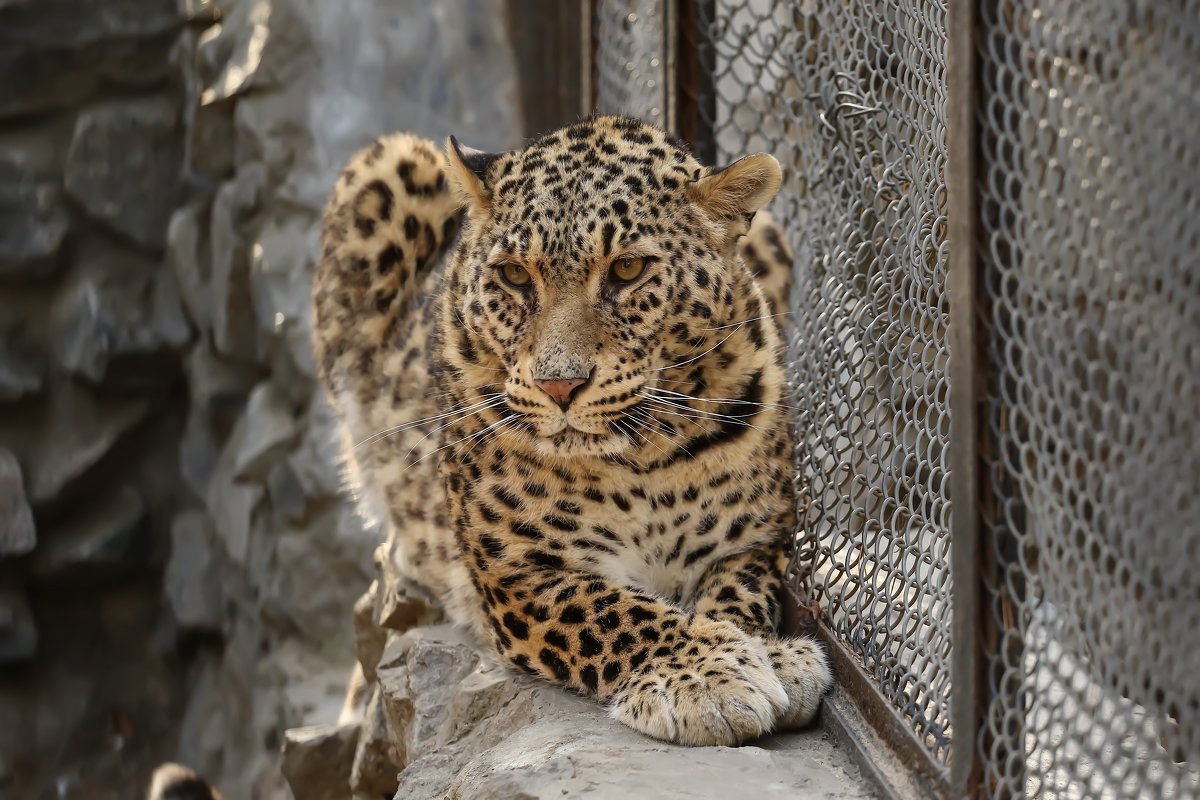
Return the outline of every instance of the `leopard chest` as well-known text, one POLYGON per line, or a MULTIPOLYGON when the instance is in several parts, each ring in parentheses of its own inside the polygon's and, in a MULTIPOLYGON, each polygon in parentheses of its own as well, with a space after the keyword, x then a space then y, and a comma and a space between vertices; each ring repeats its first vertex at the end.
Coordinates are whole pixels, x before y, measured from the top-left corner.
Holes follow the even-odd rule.
POLYGON ((774 504, 765 493, 751 499, 746 482, 723 476, 698 476, 694 470, 662 471, 649 476, 577 475, 548 471, 516 476, 486 476, 471 486, 473 512, 466 518, 477 520, 523 554, 526 561, 536 565, 584 570, 656 595, 687 602, 704 573, 716 561, 754 544, 767 533, 764 524, 775 513, 774 504))

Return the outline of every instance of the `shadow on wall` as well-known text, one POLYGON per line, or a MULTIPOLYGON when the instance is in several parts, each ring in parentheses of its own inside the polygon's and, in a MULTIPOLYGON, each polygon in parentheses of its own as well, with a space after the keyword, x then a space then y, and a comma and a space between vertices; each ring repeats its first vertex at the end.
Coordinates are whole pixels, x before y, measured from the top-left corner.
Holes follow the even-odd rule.
POLYGON ((378 134, 403 128, 439 139, 452 132, 481 149, 516 145, 522 130, 514 62, 501 0, 354 0, 109 0, 0 0, 0 795, 128 798, 159 759, 179 758, 218 781, 230 797, 287 797, 276 758, 284 728, 336 719, 353 659, 351 605, 370 581, 376 538, 338 497, 327 413, 317 395, 308 342, 308 281, 317 248, 316 220, 341 163, 378 134))

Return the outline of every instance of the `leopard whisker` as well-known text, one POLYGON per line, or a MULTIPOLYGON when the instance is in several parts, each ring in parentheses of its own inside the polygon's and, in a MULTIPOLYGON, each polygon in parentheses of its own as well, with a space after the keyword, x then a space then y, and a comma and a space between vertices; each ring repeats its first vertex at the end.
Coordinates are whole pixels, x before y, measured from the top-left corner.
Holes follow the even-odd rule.
POLYGON ((658 372, 677 368, 693 362, 711 353, 722 345, 726 341, 736 333, 740 327, 746 324, 745 322, 737 323, 737 328, 722 338, 714 345, 707 350, 700 354, 684 361, 662 367, 656 368, 650 371, 658 372))
POLYGON ((694 409, 685 405, 642 395, 657 405, 657 411, 687 418, 695 422, 702 421, 717 421, 737 424, 765 432, 763 428, 748 422, 743 418, 712 412, 694 409), (685 414, 671 411, 670 408, 691 412, 691 414, 685 414))
POLYGON ((413 445, 404 458, 406 462, 414 451, 427 439, 431 436, 453 425, 458 424, 473 416, 479 415, 485 411, 495 408, 504 407, 506 400, 501 396, 490 403, 447 422, 430 431, 413 445))
MULTIPOLYGON (((505 417, 487 426, 481 430, 453 441, 445 444, 407 464, 406 469, 415 466, 431 456, 462 442, 481 436, 496 427, 511 422, 513 418, 505 417)), ((410 450, 409 455, 413 452, 410 450)))
MULTIPOLYGON (((477 439, 465 453, 470 454, 478 445, 484 441, 487 437, 483 435, 496 426, 496 423, 485 428, 476 435, 477 439)), ((498 422, 503 423, 514 422, 514 417, 504 417, 498 422)), ((496 429, 495 435, 496 439, 505 429, 504 424, 496 429)))
POLYGON ((661 388, 648 388, 644 390, 655 396, 664 395, 661 399, 668 399, 681 398, 700 402, 715 403, 725 403, 739 405, 756 406, 766 408, 776 408, 795 411, 796 407, 789 405, 773 403, 764 403, 732 398, 713 398, 699 397, 661 388))
POLYGON ((739 323, 731 323, 724 325, 698 329, 709 331, 721 330, 750 322, 763 320, 781 316, 791 315, 793 311, 784 311, 770 314, 762 315, 745 320, 739 323))
POLYGON ((496 395, 474 403, 465 407, 453 408, 444 413, 421 419, 410 421, 376 433, 353 445, 353 449, 355 449, 393 435, 475 409, 479 409, 503 402, 503 396, 496 395))
MULTIPOLYGON (((664 422, 654 417, 647 411, 641 411, 644 429, 652 433, 656 433, 672 445, 677 447, 681 450, 690 458, 692 454, 688 449, 682 436, 666 426, 664 422)), ((666 452, 659 448, 665 457, 669 457, 666 452)))
POLYGON ((633 433, 645 443, 653 447, 661 453, 664 457, 667 457, 667 453, 656 443, 652 441, 638 429, 638 425, 636 420, 630 420, 633 433))

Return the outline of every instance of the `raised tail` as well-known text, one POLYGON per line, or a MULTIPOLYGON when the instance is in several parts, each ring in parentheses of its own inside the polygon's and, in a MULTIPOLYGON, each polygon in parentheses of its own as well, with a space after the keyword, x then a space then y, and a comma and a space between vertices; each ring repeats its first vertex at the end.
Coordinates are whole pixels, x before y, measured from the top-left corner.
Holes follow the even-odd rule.
POLYGON ((222 795, 206 781, 193 771, 179 764, 173 763, 165 763, 158 767, 153 774, 147 800, 222 800, 222 795))
MULTIPOLYGON (((364 517, 372 523, 401 522, 413 529, 440 495, 434 461, 417 462, 436 439, 402 425, 436 415, 436 393, 428 356, 433 326, 433 303, 423 301, 436 293, 442 271, 436 268, 456 241, 462 209, 447 180, 445 158, 432 142, 402 133, 384 137, 352 158, 337 183, 322 223, 323 255, 315 271, 313 289, 313 337, 319 373, 337 417, 347 481, 364 517), (419 506, 410 516, 406 510, 409 503, 419 506), (404 487, 403 497, 389 495, 404 487)), ((406 546, 417 547, 419 535, 405 536, 406 546)))
POLYGON ((316 268, 313 289, 313 329, 318 368, 327 386, 335 395, 349 388, 345 376, 374 372, 401 332, 412 298, 422 291, 424 279, 456 238, 461 210, 447 183, 444 157, 432 142, 406 133, 386 135, 351 158, 337 183, 322 222, 322 257, 316 268))

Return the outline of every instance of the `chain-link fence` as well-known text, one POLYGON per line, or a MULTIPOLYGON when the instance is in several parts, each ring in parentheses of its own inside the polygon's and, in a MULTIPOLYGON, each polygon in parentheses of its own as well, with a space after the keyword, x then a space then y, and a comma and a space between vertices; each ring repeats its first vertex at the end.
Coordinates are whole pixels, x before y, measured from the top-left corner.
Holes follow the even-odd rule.
POLYGON ((991 696, 979 743, 989 790, 997 795, 1065 798, 1198 797, 1200 787, 1200 381, 1200 2, 1131 3, 1082 0, 1022 0, 986 10, 979 21, 980 259, 986 308, 983 322, 993 374, 989 383, 986 432, 995 460, 984 494, 994 561, 986 610, 1002 635, 990 666, 991 696))
POLYGON ((786 224, 797 255, 788 329, 795 398, 800 522, 795 587, 803 600, 819 605, 831 641, 905 722, 947 794, 1043 798, 1200 798, 1200 222, 1200 1, 1021 0, 963 5, 955 28, 939 0, 697 0, 594 0, 594 105, 675 127, 704 158, 724 162, 756 150, 774 153, 785 169, 785 185, 771 210, 786 224), (975 111, 966 136, 949 122, 947 55, 953 31, 971 57, 957 99, 975 111), (957 447, 980 476, 951 516, 951 454, 957 447), (949 435, 952 391, 959 408, 979 409, 976 429, 949 435), (951 306, 950 264, 966 265, 974 290, 951 306), (957 214, 975 247, 952 259, 948 221, 957 214), (957 162, 973 202, 950 207, 946 187, 957 162), (950 358, 951 314, 978 342, 950 358), (948 159, 954 145, 971 152, 948 159))

